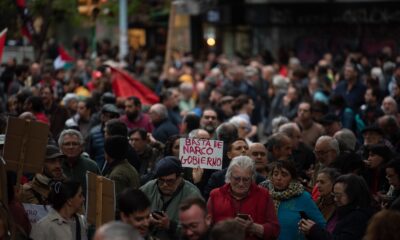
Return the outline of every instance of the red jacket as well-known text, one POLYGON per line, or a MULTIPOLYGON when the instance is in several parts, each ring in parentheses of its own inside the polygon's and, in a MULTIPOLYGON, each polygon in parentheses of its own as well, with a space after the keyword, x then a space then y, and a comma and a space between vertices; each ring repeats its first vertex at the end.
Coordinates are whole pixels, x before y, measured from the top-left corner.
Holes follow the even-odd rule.
MULTIPOLYGON (((278 237, 280 228, 272 199, 269 194, 268 190, 265 189, 258 186, 254 183, 252 183, 247 197, 239 201, 234 199, 231 195, 230 190, 230 184, 226 184, 219 188, 213 190, 210 195, 208 202, 208 212, 212 215, 213 224, 223 220, 235 218, 238 213, 249 214, 255 223, 263 225, 264 229, 264 235, 263 239, 275 239, 278 237)), ((254 239, 256 238, 248 237, 245 239, 254 239)))

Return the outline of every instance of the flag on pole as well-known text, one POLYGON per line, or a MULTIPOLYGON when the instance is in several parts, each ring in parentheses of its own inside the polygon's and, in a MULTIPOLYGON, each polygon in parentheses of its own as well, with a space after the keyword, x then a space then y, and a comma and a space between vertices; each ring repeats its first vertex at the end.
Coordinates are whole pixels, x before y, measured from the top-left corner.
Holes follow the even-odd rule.
POLYGON ((159 97, 155 93, 155 92, 150 89, 137 80, 133 78, 130 74, 120 69, 114 67, 110 67, 111 69, 112 86, 114 94, 118 97, 126 98, 131 96, 135 96, 139 98, 143 105, 151 105, 159 102, 159 97))
POLYGON ((53 65, 54 63, 54 68, 57 69, 63 68, 67 69, 71 67, 74 60, 74 58, 68 54, 68 52, 61 46, 59 46, 58 49, 58 57, 54 60, 53 65))
POLYGON ((31 16, 26 5, 26 4, 25 0, 15 0, 15 3, 17 7, 18 13, 19 14, 22 21, 23 22, 21 30, 23 36, 25 36, 30 41, 32 41, 33 35, 35 34, 35 30, 33 26, 33 21, 31 16))
POLYGON ((3 30, 0 34, 0 64, 2 61, 2 56, 6 40, 6 38, 7 28, 3 30))

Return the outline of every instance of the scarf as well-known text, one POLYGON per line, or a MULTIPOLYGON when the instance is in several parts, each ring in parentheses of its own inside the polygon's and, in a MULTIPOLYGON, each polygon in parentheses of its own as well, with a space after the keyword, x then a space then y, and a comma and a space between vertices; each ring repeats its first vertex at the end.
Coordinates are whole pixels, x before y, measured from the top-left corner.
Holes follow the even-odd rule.
POLYGON ((272 196, 275 207, 276 212, 278 212, 279 206, 281 201, 289 200, 290 199, 298 196, 302 194, 304 190, 303 186, 300 182, 296 181, 291 181, 288 187, 288 188, 283 191, 281 191, 275 190, 274 186, 273 186, 272 182, 268 182, 268 184, 267 188, 268 188, 271 195, 272 196))

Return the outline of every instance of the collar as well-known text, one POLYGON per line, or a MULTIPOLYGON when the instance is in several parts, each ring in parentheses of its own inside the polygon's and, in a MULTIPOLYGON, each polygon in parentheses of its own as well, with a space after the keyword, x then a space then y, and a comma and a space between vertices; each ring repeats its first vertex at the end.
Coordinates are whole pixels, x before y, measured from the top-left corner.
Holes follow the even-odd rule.
POLYGON ((69 221, 63 218, 57 211, 52 208, 51 208, 49 212, 47 218, 48 216, 48 218, 51 222, 55 222, 60 225, 68 223, 69 221))

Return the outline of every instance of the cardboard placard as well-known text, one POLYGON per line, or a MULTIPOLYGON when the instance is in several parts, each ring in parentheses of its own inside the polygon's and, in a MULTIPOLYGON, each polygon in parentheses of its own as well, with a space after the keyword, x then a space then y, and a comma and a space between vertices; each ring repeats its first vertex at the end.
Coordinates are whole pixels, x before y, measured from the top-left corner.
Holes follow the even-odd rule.
POLYGON ((23 172, 37 173, 42 171, 42 169, 46 151, 46 147, 48 140, 49 125, 40 122, 23 120, 9 116, 4 147, 4 158, 6 162, 6 166, 7 170, 15 171, 19 173, 19 180, 23 172))
POLYGON ((0 200, 4 205, 8 205, 8 200, 7 183, 6 167, 5 165, 1 160, 0 163, 0 200))
POLYGON ((191 138, 180 138, 180 147, 179 158, 181 162, 183 167, 197 168, 198 167, 205 169, 215 169, 219 170, 222 169, 223 155, 223 141, 191 138))
POLYGON ((115 219, 115 211, 116 207, 115 194, 115 190, 114 181, 101 176, 97 176, 97 175, 88 171, 86 177, 87 177, 86 210, 86 217, 89 223, 96 225, 97 228, 106 223, 115 219))

